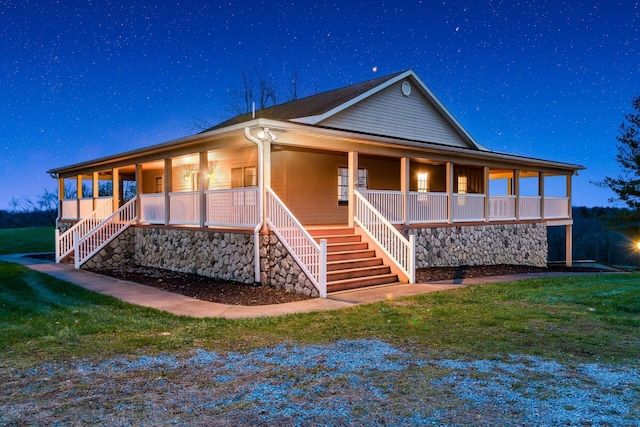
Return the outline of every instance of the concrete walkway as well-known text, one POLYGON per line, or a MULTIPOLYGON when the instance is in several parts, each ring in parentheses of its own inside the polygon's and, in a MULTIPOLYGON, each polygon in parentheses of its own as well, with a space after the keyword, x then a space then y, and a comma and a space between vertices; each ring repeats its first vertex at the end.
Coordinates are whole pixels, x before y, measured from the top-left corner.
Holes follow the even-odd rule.
POLYGON ((518 280, 546 276, 568 275, 566 273, 550 273, 498 276, 416 284, 387 285, 333 293, 326 299, 317 298, 298 302, 258 306, 240 306, 209 302, 165 291, 152 287, 97 274, 83 270, 77 270, 70 264, 58 264, 48 261, 29 258, 22 254, 0 256, 0 261, 12 262, 93 291, 112 296, 126 302, 169 312, 174 314, 202 318, 218 317, 231 319, 276 316, 287 314, 339 309, 364 304, 437 291, 455 289, 475 284, 518 280))

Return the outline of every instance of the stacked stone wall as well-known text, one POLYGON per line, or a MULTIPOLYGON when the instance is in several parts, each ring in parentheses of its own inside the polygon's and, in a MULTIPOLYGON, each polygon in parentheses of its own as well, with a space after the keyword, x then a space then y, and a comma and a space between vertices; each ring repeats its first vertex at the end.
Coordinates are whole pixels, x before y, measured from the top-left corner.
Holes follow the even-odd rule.
POLYGON ((547 239, 547 229, 544 223, 521 223, 517 224, 491 224, 468 226, 460 226, 425 228, 418 228, 405 230, 405 235, 412 234, 416 236, 416 268, 437 267, 444 267, 468 265, 495 265, 502 264, 527 265, 543 267, 547 265, 548 246, 547 239))
POLYGON ((198 231, 174 229, 135 227, 135 264, 142 266, 166 269, 173 271, 192 273, 204 276, 250 284, 255 282, 254 268, 253 235, 237 233, 198 231))
POLYGON ((91 269, 117 267, 133 264, 134 256, 134 229, 130 227, 108 244, 81 266, 84 269, 91 269))
POLYGON ((261 235, 260 257, 261 267, 261 282, 278 289, 282 289, 314 297, 319 297, 319 293, 316 287, 306 275, 295 260, 280 241, 275 234, 261 235))

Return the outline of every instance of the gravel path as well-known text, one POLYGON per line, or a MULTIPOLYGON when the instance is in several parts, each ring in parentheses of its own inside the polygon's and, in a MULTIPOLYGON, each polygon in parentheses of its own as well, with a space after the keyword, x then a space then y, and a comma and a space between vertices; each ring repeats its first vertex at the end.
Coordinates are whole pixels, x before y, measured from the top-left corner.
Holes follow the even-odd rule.
POLYGON ((0 371, 0 380, 4 387, 0 400, 0 425, 75 425, 102 424, 126 426, 187 425, 285 425, 339 426, 344 425, 431 425, 448 426, 471 425, 542 426, 636 426, 640 424, 640 368, 587 364, 567 365, 537 357, 514 355, 498 357, 494 360, 434 360, 414 350, 405 351, 378 340, 347 340, 325 345, 279 345, 246 353, 197 351, 193 353, 114 359, 102 362, 87 360, 49 363, 27 370, 6 368, 0 371))

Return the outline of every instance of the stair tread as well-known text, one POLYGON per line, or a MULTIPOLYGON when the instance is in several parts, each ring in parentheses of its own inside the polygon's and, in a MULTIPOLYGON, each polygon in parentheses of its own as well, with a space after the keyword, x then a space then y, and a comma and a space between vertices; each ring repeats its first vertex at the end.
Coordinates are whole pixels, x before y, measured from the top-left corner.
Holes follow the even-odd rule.
MULTIPOLYGON (((382 263, 382 259, 378 257, 372 256, 370 257, 360 258, 348 259, 344 259, 331 261, 327 261, 327 265, 342 264, 352 263, 363 262, 368 262, 374 260, 380 260, 382 263)), ((335 251, 333 254, 337 254, 335 251)))
POLYGON ((382 279, 383 278, 393 278, 395 277, 397 281, 397 274, 393 273, 384 273, 386 274, 381 274, 370 276, 361 277, 331 281, 330 284, 333 285, 352 283, 360 281, 366 281, 367 279, 378 278, 382 279))
POLYGON ((348 268, 326 272, 329 274, 333 273, 334 274, 339 273, 356 272, 370 270, 375 269, 379 269, 384 268, 389 269, 389 267, 383 264, 376 266, 355 267, 353 268, 348 268))

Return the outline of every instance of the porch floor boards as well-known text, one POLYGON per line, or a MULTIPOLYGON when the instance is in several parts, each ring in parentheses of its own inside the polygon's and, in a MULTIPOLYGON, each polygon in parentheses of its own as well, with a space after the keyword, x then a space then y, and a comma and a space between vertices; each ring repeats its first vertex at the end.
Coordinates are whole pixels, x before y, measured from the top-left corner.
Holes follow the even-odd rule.
POLYGON ((389 266, 385 265, 382 258, 376 256, 376 251, 369 248, 368 243, 362 241, 361 237, 355 233, 353 228, 336 225, 323 227, 308 227, 307 231, 318 242, 322 239, 327 239, 327 293, 372 286, 398 283, 398 276, 392 272, 389 266))

